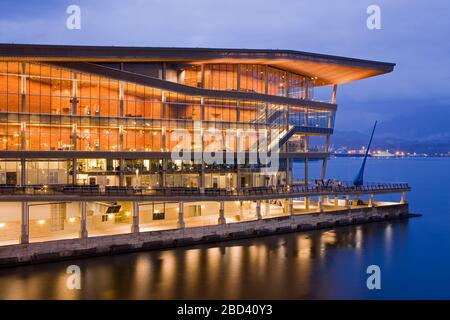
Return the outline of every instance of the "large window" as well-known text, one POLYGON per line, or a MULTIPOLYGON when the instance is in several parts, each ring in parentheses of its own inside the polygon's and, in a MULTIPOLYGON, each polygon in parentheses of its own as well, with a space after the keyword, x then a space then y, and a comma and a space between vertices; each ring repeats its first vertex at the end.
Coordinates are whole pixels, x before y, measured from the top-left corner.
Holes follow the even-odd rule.
POLYGON ((286 96, 287 78, 287 73, 288 72, 270 67, 268 69, 268 94, 272 95, 281 96, 286 96))
POLYGON ((0 112, 17 112, 21 110, 21 98, 20 100, 21 92, 21 80, 19 76, 21 72, 20 71, 20 64, 16 62, 0 62, 0 112))
POLYGON ((213 64, 211 65, 205 65, 204 69, 204 86, 206 89, 219 90, 237 90, 237 65, 227 64, 213 64))
POLYGON ((265 93, 265 76, 266 78, 265 71, 266 67, 263 65, 256 65, 244 64, 240 66, 240 91, 261 93, 265 93))

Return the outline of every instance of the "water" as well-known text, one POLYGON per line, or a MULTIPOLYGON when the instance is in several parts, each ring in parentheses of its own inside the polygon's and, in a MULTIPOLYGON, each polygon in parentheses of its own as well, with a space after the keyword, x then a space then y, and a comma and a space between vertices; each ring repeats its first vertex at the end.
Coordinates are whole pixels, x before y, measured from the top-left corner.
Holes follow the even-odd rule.
MULTIPOLYGON (((411 212, 423 214, 423 217, 397 222, 385 222, 320 231, 273 236, 262 238, 175 249, 21 267, 0 270, 0 299, 300 299, 304 298, 323 299, 417 299, 450 298, 450 199, 447 184, 450 179, 450 159, 440 158, 422 159, 369 159, 366 169, 366 181, 388 181, 409 182, 414 191, 408 195, 411 212), (69 291, 66 287, 66 267, 71 264, 80 265, 82 272, 82 290, 69 291), (366 267, 373 264, 379 265, 381 269, 381 291, 369 291, 366 286, 366 267)), ((329 160, 327 176, 350 180, 358 170, 361 159, 340 158, 329 160)), ((312 163, 312 172, 319 172, 320 163, 312 163)))

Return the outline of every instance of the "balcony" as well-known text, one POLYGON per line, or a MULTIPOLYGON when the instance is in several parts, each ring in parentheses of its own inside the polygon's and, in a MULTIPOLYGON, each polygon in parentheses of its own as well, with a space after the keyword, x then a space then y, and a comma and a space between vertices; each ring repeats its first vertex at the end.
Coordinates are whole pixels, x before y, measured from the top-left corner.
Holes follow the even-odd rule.
POLYGON ((152 201, 184 201, 203 200, 207 201, 228 200, 290 198, 295 198, 309 196, 382 194, 407 192, 411 190, 410 186, 406 183, 368 183, 362 186, 354 186, 351 182, 333 181, 324 181, 320 180, 306 184, 283 187, 255 187, 236 189, 205 188, 173 187, 138 187, 108 186, 101 188, 97 185, 39 185, 23 187, 9 186, 0 186, 0 201, 13 201, 17 200, 28 201, 60 200, 64 201, 77 199, 79 201, 81 197, 87 201, 92 200, 116 201, 126 199, 152 201))

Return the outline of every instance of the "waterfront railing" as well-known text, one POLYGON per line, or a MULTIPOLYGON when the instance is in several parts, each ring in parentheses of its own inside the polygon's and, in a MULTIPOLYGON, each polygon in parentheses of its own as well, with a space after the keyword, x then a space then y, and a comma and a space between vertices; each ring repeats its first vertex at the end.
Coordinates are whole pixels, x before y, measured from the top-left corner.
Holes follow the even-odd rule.
POLYGON ((280 195, 305 194, 312 195, 329 194, 376 193, 397 192, 410 191, 410 186, 406 183, 369 183, 359 186, 355 186, 351 182, 335 181, 314 181, 307 184, 289 186, 267 187, 246 187, 238 189, 230 188, 203 188, 181 187, 149 187, 141 186, 137 187, 115 186, 110 186, 102 187, 98 185, 33 185, 24 187, 0 185, 0 195, 61 195, 126 196, 207 196, 215 197, 218 196, 257 196, 280 195))

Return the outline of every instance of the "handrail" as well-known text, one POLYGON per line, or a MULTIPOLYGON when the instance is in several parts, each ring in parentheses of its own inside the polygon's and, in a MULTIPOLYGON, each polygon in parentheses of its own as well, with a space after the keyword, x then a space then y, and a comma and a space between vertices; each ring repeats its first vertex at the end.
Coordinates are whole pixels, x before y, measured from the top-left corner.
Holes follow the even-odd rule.
POLYGON ((123 195, 144 196, 189 196, 193 195, 204 196, 247 196, 293 194, 331 194, 354 193, 401 192, 410 190, 410 186, 406 183, 370 183, 360 186, 355 186, 350 183, 344 182, 340 182, 336 184, 315 184, 287 186, 269 187, 246 187, 238 189, 212 188, 205 188, 203 192, 200 188, 180 187, 137 187, 111 186, 101 187, 97 185, 35 185, 22 187, 14 186, 0 185, 0 195, 85 195, 102 196, 106 195, 117 196, 123 195))

